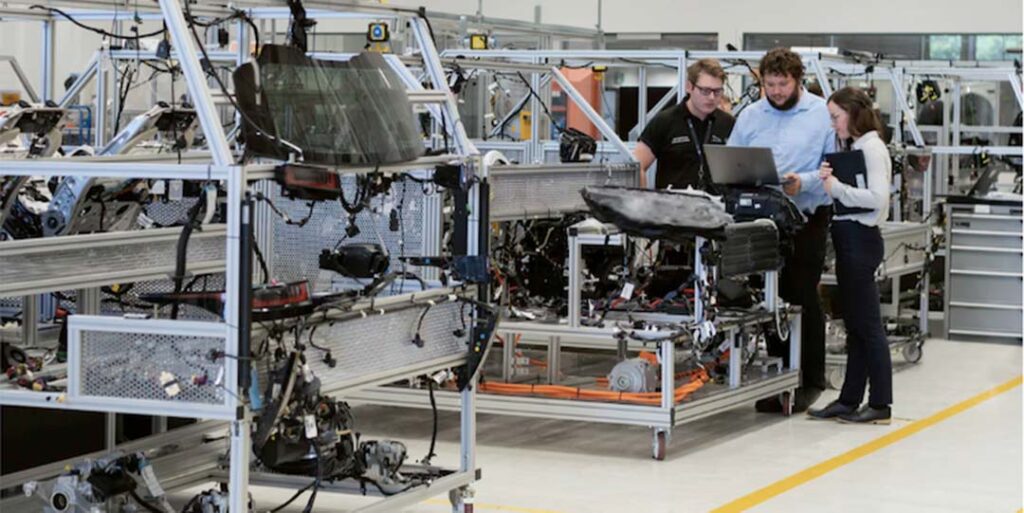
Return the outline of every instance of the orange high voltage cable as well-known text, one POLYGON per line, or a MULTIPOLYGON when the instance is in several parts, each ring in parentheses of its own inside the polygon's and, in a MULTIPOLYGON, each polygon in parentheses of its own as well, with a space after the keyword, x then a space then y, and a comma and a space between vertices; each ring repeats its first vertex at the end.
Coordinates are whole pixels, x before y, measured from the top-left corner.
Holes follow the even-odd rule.
MULTIPOLYGON (((479 384, 479 391, 507 395, 538 395, 551 398, 626 402, 647 405, 661 405, 661 392, 640 393, 620 392, 605 390, 598 390, 558 385, 524 384, 487 382, 479 384)), ((674 400, 677 404, 703 386, 710 378, 704 369, 698 369, 691 374, 691 381, 677 387, 674 391, 674 400)))

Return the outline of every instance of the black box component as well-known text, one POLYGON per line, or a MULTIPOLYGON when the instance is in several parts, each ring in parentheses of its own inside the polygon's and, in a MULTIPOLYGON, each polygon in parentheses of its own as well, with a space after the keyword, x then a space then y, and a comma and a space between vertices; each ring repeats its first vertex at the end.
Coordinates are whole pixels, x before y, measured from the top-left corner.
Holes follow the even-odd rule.
POLYGON ((761 219, 772 220, 782 233, 792 234, 799 230, 805 222, 805 218, 793 202, 780 191, 766 187, 754 189, 729 188, 723 198, 727 210, 736 222, 746 222, 761 219))
POLYGON ((378 244, 370 243, 355 243, 345 245, 333 251, 326 249, 322 250, 319 259, 319 268, 329 270, 351 278, 373 278, 387 272, 390 264, 389 258, 383 247, 378 244))
POLYGON ((462 190, 464 187, 463 171, 462 166, 458 165, 443 164, 436 167, 433 176, 433 182, 439 186, 449 189, 462 190))
POLYGON ((780 251, 778 231, 774 223, 766 220, 732 224, 725 228, 725 238, 721 243, 719 251, 720 256, 719 265, 720 275, 724 277, 737 276, 777 270, 782 267, 783 261, 780 251))
POLYGON ((587 134, 574 128, 568 128, 561 133, 559 141, 560 143, 559 152, 561 162, 565 163, 576 162, 589 162, 593 160, 596 153, 597 147, 595 139, 587 134))

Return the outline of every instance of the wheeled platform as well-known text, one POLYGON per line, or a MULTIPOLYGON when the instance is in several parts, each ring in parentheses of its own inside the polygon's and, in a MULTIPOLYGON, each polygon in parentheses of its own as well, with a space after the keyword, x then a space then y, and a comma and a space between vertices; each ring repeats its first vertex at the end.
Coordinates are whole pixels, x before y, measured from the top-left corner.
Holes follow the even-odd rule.
MULTIPOLYGON (((782 368, 779 361, 744 366, 741 339, 750 330, 762 325, 775 323, 775 316, 767 312, 722 314, 717 324, 734 350, 728 351, 728 382, 710 381, 680 401, 675 401, 674 387, 660 387, 660 404, 651 405, 612 401, 561 399, 531 395, 507 395, 488 392, 477 392, 476 409, 483 413, 539 418, 628 425, 649 426, 652 430, 652 457, 663 460, 674 428, 767 397, 780 396, 788 411, 791 407, 790 397, 800 383, 799 368, 782 368)), ((580 376, 561 375, 562 361, 569 349, 604 355, 605 362, 615 363, 608 353, 619 352, 621 346, 615 328, 570 327, 529 322, 503 322, 498 330, 503 340, 501 370, 489 367, 486 375, 505 376, 504 382, 526 383, 540 381, 574 386, 582 382, 580 376), (546 377, 534 376, 516 378, 514 339, 515 346, 539 348, 546 354, 546 377)), ((361 390, 349 396, 350 402, 417 408, 429 407, 424 390, 394 385, 361 390)), ((653 343, 629 340, 626 353, 649 349, 657 352, 660 368, 661 382, 677 383, 675 366, 677 355, 688 349, 688 336, 670 342, 653 343)), ((790 362, 800 362, 800 313, 794 309, 786 316, 791 338, 790 362)), ((438 390, 435 394, 438 409, 454 411, 458 409, 458 393, 438 390)))

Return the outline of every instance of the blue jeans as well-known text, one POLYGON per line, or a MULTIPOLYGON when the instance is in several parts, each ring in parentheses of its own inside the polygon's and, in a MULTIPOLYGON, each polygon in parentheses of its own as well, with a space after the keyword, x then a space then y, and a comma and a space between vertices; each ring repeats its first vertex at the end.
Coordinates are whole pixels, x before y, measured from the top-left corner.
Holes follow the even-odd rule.
POLYGON ((892 366, 888 342, 881 319, 879 290, 875 278, 875 272, 883 258, 883 241, 878 228, 864 225, 854 221, 837 221, 832 224, 831 233, 836 255, 836 272, 845 328, 847 333, 847 363, 845 379, 839 399, 841 403, 852 406, 859 405, 870 381, 869 406, 884 407, 892 404, 892 366))

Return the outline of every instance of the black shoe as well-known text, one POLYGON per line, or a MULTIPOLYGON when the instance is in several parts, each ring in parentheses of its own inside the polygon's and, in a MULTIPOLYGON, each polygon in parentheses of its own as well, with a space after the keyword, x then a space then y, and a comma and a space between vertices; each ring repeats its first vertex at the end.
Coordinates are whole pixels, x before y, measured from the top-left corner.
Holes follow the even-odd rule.
POLYGON ((802 412, 807 411, 810 406, 820 397, 822 390, 815 388, 800 388, 796 390, 795 401, 793 407, 793 412, 802 412))
POLYGON ((755 411, 762 413, 782 413, 783 409, 782 404, 778 396, 770 397, 758 400, 755 404, 755 411))
POLYGON ((842 415, 853 413, 858 409, 854 406, 851 406, 841 403, 837 400, 832 402, 823 408, 811 410, 808 410, 807 413, 811 418, 824 420, 838 417, 842 415))
POLYGON ((866 405, 853 412, 837 416, 839 421, 845 423, 878 424, 883 425, 887 425, 891 424, 891 407, 877 408, 866 405))

